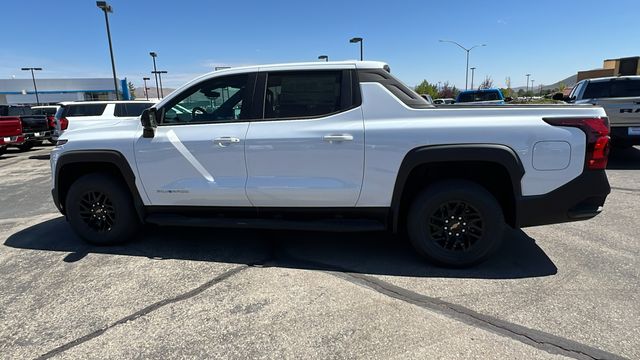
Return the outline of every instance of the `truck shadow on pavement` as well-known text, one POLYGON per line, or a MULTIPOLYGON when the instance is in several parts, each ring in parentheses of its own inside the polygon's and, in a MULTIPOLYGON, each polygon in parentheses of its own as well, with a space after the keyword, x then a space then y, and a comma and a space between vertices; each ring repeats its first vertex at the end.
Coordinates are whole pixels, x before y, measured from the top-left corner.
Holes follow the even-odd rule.
POLYGON ((615 148, 611 150, 607 166, 607 169, 612 170, 640 170, 640 148, 636 147, 632 147, 627 149, 619 149, 615 148))
POLYGON ((231 263, 326 271, 340 271, 367 274, 399 276, 495 279, 512 279, 547 276, 557 274, 557 268, 536 243, 521 230, 509 230, 501 249, 488 261, 470 269, 451 269, 436 267, 426 262, 416 254, 405 239, 385 233, 331 233, 288 231, 145 227, 143 233, 134 241, 125 245, 100 247, 89 245, 75 235, 62 216, 30 227, 11 235, 3 244, 13 248, 62 252, 68 253, 60 259, 68 263, 80 261, 88 254, 103 254, 141 256, 160 261, 166 259, 231 263))

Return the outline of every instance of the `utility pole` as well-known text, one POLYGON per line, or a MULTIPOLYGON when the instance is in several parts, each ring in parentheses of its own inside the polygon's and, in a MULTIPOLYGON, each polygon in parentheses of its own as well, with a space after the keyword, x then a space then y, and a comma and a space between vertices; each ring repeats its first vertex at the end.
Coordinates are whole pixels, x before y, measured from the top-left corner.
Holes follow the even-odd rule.
POLYGON ((363 61, 363 38, 359 37, 355 37, 350 39, 350 43, 359 43, 360 45, 360 61, 363 61))
POLYGON ((144 93, 145 91, 146 100, 149 100, 148 92, 149 88, 147 86, 147 81, 151 79, 148 77, 143 77, 144 85, 144 93))
POLYGON ((526 95, 527 93, 528 95, 529 85, 529 78, 531 74, 526 74, 527 79, 526 88, 525 97, 526 95))
POLYGON ((34 71, 38 71, 42 70, 42 68, 36 67, 24 67, 26 68, 21 68, 21 70, 26 71, 31 71, 32 79, 34 87, 35 94, 37 103, 37 105, 40 105, 38 92, 35 78, 34 71))
POLYGON ((476 67, 472 67, 470 68, 471 70, 471 88, 473 91, 474 87, 474 74, 476 67))
POLYGON ((156 76, 158 76, 160 84, 160 93, 159 97, 164 98, 162 81, 161 74, 165 74, 168 72, 166 71, 153 71, 152 73, 156 74, 156 76))
POLYGON ((465 90, 468 90, 468 83, 469 63, 469 55, 470 51, 477 47, 483 47, 487 45, 485 44, 476 45, 468 49, 458 43, 454 41, 446 40, 439 40, 439 42, 446 42, 451 43, 456 45, 462 49, 466 52, 466 61, 465 82, 465 90))
POLYGON ((112 13, 113 11, 112 7, 105 1, 96 1, 96 5, 104 12, 109 46, 111 60, 112 70, 116 100, 119 100, 118 85, 117 85, 115 64, 112 45, 109 22, 108 17, 108 13, 112 13))
POLYGON ((153 60, 153 66, 154 70, 152 73, 156 74, 155 75, 156 91, 156 95, 159 99, 160 95, 160 90, 158 80, 157 70, 156 65, 156 61, 157 53, 155 52, 151 52, 149 53, 153 60))

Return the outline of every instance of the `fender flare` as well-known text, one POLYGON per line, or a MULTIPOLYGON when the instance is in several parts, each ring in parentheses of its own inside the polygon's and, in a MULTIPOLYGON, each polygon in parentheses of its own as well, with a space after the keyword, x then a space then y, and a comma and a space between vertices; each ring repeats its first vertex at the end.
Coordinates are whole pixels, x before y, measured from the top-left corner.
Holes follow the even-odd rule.
POLYGON ((404 188, 412 171, 418 166, 426 164, 435 164, 445 162, 461 162, 478 161, 495 163, 504 167, 509 174, 514 194, 516 214, 514 214, 517 223, 518 208, 521 196, 521 180, 525 173, 521 160, 514 150, 507 146, 498 144, 479 144, 472 144, 432 145, 414 148, 405 155, 399 169, 394 188, 391 204, 392 227, 395 233, 398 229, 401 201, 404 188))
POLYGON ((53 182, 52 195, 56 206, 62 214, 65 214, 64 202, 62 191, 58 183, 61 169, 65 166, 71 164, 88 163, 86 164, 106 163, 114 165, 119 171, 125 183, 131 194, 135 209, 141 221, 144 219, 144 204, 135 183, 135 175, 129 163, 124 155, 118 151, 110 150, 74 150, 62 153, 56 162, 56 166, 53 175, 53 182))

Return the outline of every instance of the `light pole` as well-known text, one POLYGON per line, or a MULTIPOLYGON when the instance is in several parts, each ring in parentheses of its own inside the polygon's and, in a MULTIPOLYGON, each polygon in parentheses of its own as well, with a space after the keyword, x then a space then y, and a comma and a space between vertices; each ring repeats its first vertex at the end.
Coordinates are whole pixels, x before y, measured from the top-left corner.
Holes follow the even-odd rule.
POLYGON ((146 100, 149 100, 148 92, 149 88, 147 86, 147 81, 151 79, 148 77, 143 77, 144 85, 144 93, 145 91, 146 100))
POLYGON ((162 81, 161 76, 161 74, 165 74, 168 72, 166 71, 153 71, 152 73, 156 74, 158 76, 160 83, 160 95, 158 95, 162 98, 164 98, 163 89, 162 81))
POLYGON ((526 74, 527 79, 526 90, 525 97, 526 95, 527 93, 528 95, 529 85, 529 78, 531 74, 526 74))
POLYGON ((112 70, 116 100, 119 100, 118 88, 117 84, 116 75, 115 63, 114 59, 110 29, 108 17, 108 13, 112 13, 113 11, 112 7, 105 1, 96 1, 97 7, 101 9, 104 13, 105 17, 106 27, 108 38, 109 47, 111 60, 112 70))
POLYGON ((532 79, 531 82, 532 95, 533 95, 535 87, 534 86, 534 81, 536 81, 532 79))
POLYGON ((154 70, 152 73, 156 74, 155 75, 156 91, 157 97, 160 97, 160 93, 158 79, 156 64, 156 60, 157 54, 156 52, 151 52, 149 53, 153 60, 153 64, 154 70))
POLYGON ((39 97, 35 79, 34 70, 37 71, 43 70, 41 69, 43 68, 35 67, 24 67, 26 68, 21 68, 21 70, 26 71, 31 71, 32 78, 33 82, 37 105, 40 105, 39 101, 39 97))
POLYGON ((465 90, 468 90, 468 82, 469 62, 469 55, 470 51, 477 47, 483 47, 487 45, 485 44, 475 45, 468 49, 464 47, 458 43, 454 41, 446 40, 439 40, 439 42, 446 42, 451 43, 456 45, 465 51, 466 51, 466 63, 465 84, 465 90))
POLYGON ((474 89, 474 74, 476 67, 472 67, 470 68, 471 70, 471 88, 474 89))
POLYGON ((328 62, 329 61, 329 57, 326 55, 322 55, 318 56, 318 59, 321 60, 325 60, 325 62, 328 62))
POLYGON ((363 38, 359 37, 354 37, 349 40, 351 44, 352 43, 360 43, 360 60, 363 61, 363 38))

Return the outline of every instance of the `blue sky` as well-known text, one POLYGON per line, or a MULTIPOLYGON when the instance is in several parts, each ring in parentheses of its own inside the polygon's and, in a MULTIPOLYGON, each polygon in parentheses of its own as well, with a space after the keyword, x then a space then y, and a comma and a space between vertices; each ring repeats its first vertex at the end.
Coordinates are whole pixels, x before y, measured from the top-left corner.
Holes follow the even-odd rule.
MULTIPOLYGON (((364 59, 387 61, 393 73, 411 86, 425 79, 434 82, 448 81, 464 88, 465 53, 455 45, 439 43, 438 39, 454 40, 468 47, 485 42, 488 46, 472 50, 470 66, 476 66, 476 83, 486 75, 491 76, 496 86, 505 86, 505 77, 510 76, 513 87, 525 86, 525 73, 531 73, 536 85, 553 83, 580 70, 601 67, 603 59, 640 55, 639 0, 585 1, 573 0, 551 1, 360 1, 199 1, 191 0, 167 1, 111 0, 114 11, 110 19, 118 77, 128 77, 139 87, 153 66, 148 51, 158 52, 158 68, 169 71, 164 85, 174 87, 217 66, 231 66, 298 61, 315 61, 318 55, 327 54, 333 60, 354 59, 359 56, 357 44, 349 44, 348 39, 354 36, 364 37, 364 59)), ((111 70, 103 15, 93 0, 21 1, 3 0, 0 8, 3 15, 0 25, 3 40, 0 46, 0 78, 27 77, 19 68, 25 66, 40 66, 45 69, 37 75, 44 78, 77 77, 111 77, 111 70)))

